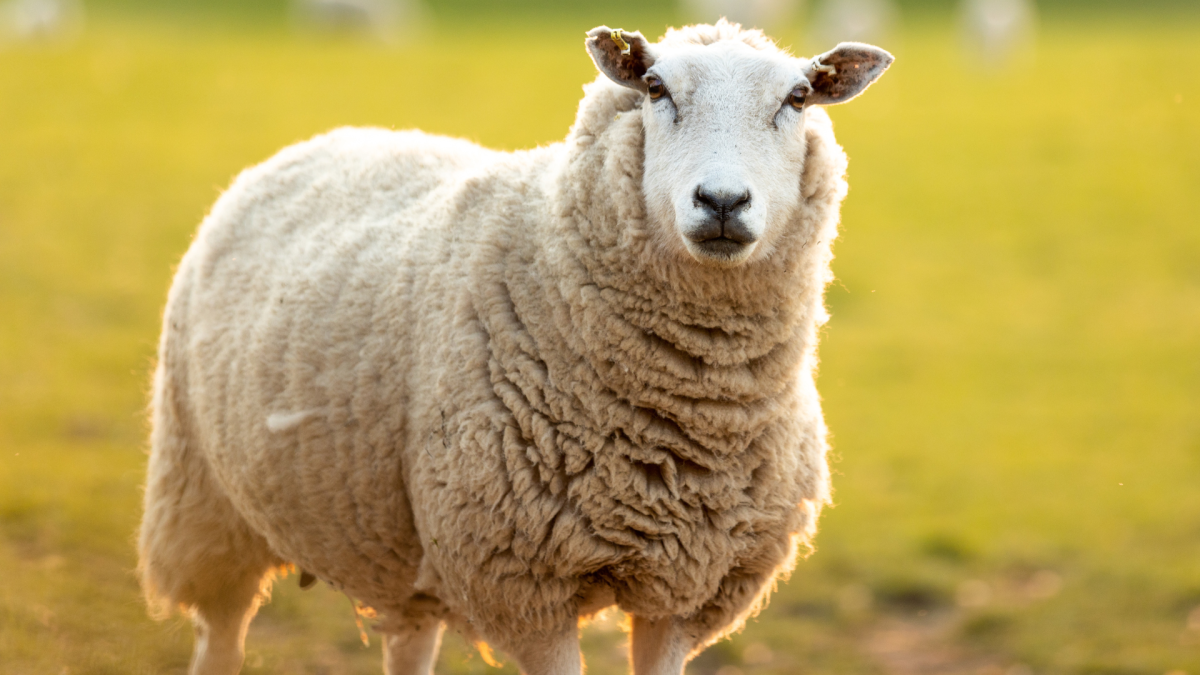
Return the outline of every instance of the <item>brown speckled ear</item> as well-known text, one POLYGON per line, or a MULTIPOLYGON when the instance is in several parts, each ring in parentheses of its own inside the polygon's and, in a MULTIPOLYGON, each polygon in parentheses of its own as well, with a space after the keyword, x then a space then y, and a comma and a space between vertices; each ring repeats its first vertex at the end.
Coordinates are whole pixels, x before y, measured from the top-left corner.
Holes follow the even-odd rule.
POLYGON ((651 47, 640 32, 628 32, 621 29, 611 29, 605 25, 589 30, 585 43, 587 50, 598 69, 616 83, 645 92, 648 86, 641 79, 655 60, 651 47))
POLYGON ((884 73, 895 58, 884 49, 861 43, 848 42, 839 44, 836 48, 813 58, 804 73, 814 89, 807 99, 807 103, 821 105, 843 103, 856 97, 884 73))

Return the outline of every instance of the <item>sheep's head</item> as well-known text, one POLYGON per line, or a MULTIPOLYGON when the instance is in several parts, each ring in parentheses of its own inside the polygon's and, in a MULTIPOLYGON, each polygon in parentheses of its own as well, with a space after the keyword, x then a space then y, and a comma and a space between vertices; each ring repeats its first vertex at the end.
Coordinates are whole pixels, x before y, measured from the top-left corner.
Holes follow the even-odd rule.
POLYGON ((598 69, 615 82, 643 93, 642 116, 645 133, 643 190, 649 217, 671 247, 703 264, 730 268, 769 254, 800 206, 802 174, 806 150, 804 127, 808 107, 846 102, 861 93, 888 68, 894 57, 880 48, 858 43, 843 43, 827 53, 808 59, 790 57, 756 31, 746 32, 723 21, 715 26, 696 27, 670 33, 658 44, 649 44, 640 33, 599 27, 589 32, 586 46, 598 69))

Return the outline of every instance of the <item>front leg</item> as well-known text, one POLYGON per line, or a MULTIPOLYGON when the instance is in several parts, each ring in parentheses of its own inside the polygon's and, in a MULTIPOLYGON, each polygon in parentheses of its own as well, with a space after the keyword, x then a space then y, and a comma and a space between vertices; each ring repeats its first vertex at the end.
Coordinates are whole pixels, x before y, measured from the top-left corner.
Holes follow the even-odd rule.
POLYGON ((384 675, 432 675, 440 644, 443 627, 441 621, 427 617, 419 625, 411 626, 403 631, 393 633, 385 636, 383 645, 384 657, 384 675))
POLYGON ((522 675, 582 675, 583 672, 578 630, 576 624, 571 627, 555 635, 543 637, 530 637, 522 645, 508 650, 515 659, 522 675))
POLYGON ((631 658, 634 675, 682 675, 687 658, 694 646, 694 641, 687 636, 679 620, 671 617, 666 617, 653 620, 634 615, 632 623, 631 650, 631 658))

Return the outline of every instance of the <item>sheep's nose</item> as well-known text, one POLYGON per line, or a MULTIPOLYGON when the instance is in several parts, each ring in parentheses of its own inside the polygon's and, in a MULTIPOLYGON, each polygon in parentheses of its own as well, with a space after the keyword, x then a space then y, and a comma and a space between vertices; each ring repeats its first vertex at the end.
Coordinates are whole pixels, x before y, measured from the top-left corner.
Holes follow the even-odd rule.
POLYGON ((694 200, 697 205, 705 208, 721 221, 725 221, 749 205, 751 197, 748 190, 740 193, 725 191, 710 192, 701 187, 697 187, 694 196, 694 200))
POLYGON ((751 198, 748 190, 740 192, 726 191, 709 191, 697 186, 694 195, 694 205, 705 210, 708 216, 685 232, 686 237, 696 243, 714 243, 714 245, 738 247, 754 243, 758 237, 738 215, 750 204, 751 198))

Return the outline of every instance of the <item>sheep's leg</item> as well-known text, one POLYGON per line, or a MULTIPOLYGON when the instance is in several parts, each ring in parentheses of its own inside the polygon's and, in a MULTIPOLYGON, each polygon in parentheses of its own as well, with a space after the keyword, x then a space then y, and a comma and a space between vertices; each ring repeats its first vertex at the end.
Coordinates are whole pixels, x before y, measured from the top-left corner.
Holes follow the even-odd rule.
POLYGON ((385 675, 432 675, 434 663, 438 653, 444 624, 434 619, 428 619, 413 629, 403 632, 390 634, 385 637, 383 646, 385 675))
POLYGON ((185 396, 166 372, 173 353, 165 351, 155 378, 154 423, 139 548, 142 583, 153 614, 163 616, 180 606, 192 616, 195 626, 195 642, 190 675, 232 675, 239 671, 243 658, 243 644, 248 625, 268 591, 273 570, 283 563, 270 549, 266 541, 246 524, 223 491, 183 421, 187 418, 185 396))
POLYGON ((568 629, 556 635, 541 639, 533 639, 528 641, 521 647, 508 650, 515 659, 522 675, 582 675, 583 669, 579 641, 578 628, 574 624, 568 629))
POLYGON ((632 622, 631 649, 631 658, 634 675, 682 675, 687 658, 693 646, 677 620, 669 617, 653 620, 643 618, 635 615, 632 622))
POLYGON ((249 625, 268 593, 273 574, 259 559, 259 564, 251 566, 246 559, 232 556, 224 560, 210 561, 219 565, 208 577, 192 576, 191 581, 203 594, 191 602, 195 639, 189 675, 235 675, 240 671, 244 658, 244 644, 249 625), (198 587, 203 582, 213 583, 214 576, 223 576, 225 583, 208 588, 198 587))
POLYGON ((242 611, 228 611, 206 612, 201 608, 196 611, 194 617, 195 641, 189 675, 235 675, 240 671, 244 658, 244 642, 249 624, 256 612, 259 604, 258 598, 254 596, 242 611))

